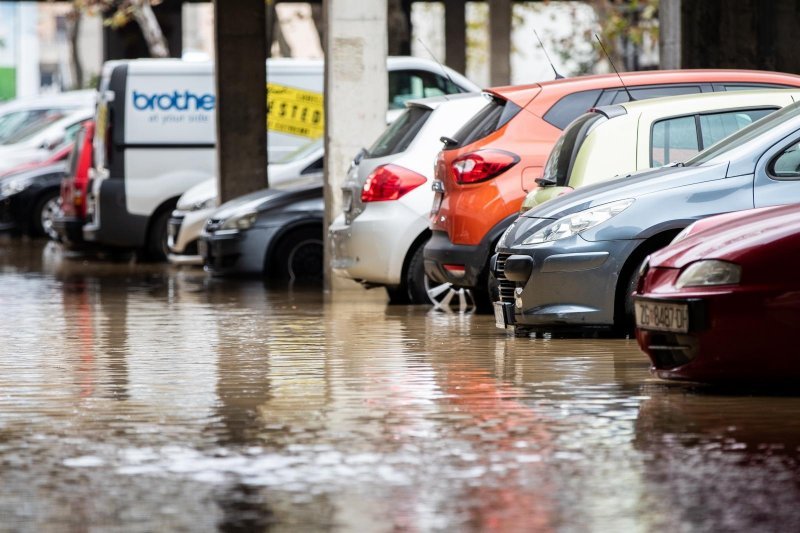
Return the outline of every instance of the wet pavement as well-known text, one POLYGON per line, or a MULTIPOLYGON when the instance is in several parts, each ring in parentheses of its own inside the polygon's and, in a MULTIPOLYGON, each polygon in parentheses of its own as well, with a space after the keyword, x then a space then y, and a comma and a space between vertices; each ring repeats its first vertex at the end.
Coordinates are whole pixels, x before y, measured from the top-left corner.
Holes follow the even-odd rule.
POLYGON ((199 271, 66 258, 55 244, 6 241, 0 243, 0 466, 0 531, 395 531, 786 531, 800 528, 800 394, 712 390, 655 381, 634 340, 515 339, 494 328, 491 317, 430 312, 424 307, 387 307, 380 292, 356 292, 327 302, 317 288, 267 289, 258 281, 233 282, 208 279, 199 271))

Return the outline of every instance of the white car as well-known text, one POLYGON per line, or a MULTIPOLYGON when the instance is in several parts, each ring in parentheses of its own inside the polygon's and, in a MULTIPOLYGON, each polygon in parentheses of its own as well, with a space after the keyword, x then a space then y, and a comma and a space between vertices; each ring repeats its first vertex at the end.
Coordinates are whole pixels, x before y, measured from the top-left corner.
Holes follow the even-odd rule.
POLYGON ((360 153, 353 162, 343 189, 344 213, 335 219, 328 230, 332 245, 332 269, 338 275, 358 281, 366 287, 385 286, 392 303, 431 303, 438 307, 446 307, 455 303, 464 309, 470 297, 462 290, 455 290, 449 284, 432 285, 424 273, 422 250, 430 235, 429 216, 434 196, 432 188, 435 158, 442 146, 440 138, 451 136, 485 105, 486 101, 479 93, 409 101, 406 110, 382 135, 368 151, 360 153))
POLYGON ((81 90, 14 100, 0 104, 0 145, 4 144, 9 137, 20 133, 24 130, 31 132, 40 130, 72 112, 82 108, 93 108, 96 100, 96 90, 81 90))
POLYGON ((6 137, 5 141, 0 143, 0 172, 22 164, 39 162, 51 154, 53 149, 68 141, 68 134, 75 135, 79 124, 92 118, 94 111, 92 107, 85 107, 69 113, 62 117, 43 125, 36 122, 20 129, 6 137))
MULTIPOLYGON (((191 188, 179 198, 176 208, 172 213, 168 223, 168 245, 170 252, 167 257, 171 263, 181 265, 203 265, 203 258, 198 254, 197 244, 199 236, 208 217, 217 207, 218 192, 216 177, 205 181, 191 188)), ((280 187, 288 183, 298 184, 307 176, 316 178, 323 167, 324 149, 323 139, 318 139, 309 143, 279 162, 268 165, 268 178, 271 187, 280 187)))

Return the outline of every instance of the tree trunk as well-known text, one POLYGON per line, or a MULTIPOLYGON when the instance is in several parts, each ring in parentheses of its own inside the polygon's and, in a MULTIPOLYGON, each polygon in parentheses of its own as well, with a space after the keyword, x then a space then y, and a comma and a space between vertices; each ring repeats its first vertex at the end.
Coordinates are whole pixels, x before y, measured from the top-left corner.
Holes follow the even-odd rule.
POLYGON ((133 16, 140 27, 150 53, 151 57, 162 58, 169 57, 169 51, 165 37, 148 0, 134 0, 132 3, 134 7, 133 12, 133 16))
POLYGON ((82 64, 80 58, 78 43, 78 39, 80 34, 80 24, 82 15, 79 10, 74 9, 71 15, 71 24, 68 25, 68 34, 70 45, 70 56, 71 64, 74 76, 74 89, 81 89, 84 85, 82 64))

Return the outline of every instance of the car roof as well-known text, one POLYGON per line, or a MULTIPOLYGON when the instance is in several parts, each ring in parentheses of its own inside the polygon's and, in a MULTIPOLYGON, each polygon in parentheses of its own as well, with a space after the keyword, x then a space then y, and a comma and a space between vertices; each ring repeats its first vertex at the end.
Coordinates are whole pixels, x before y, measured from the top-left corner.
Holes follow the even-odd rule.
POLYGON ((670 116, 676 116, 689 113, 696 113, 711 109, 718 109, 725 106, 736 107, 763 106, 772 103, 786 103, 787 96, 794 101, 800 100, 800 88, 796 89, 759 89, 738 91, 690 94, 628 102, 595 108, 595 111, 600 112, 608 116, 619 116, 619 107, 631 115, 670 116))
POLYGON ((462 93, 432 97, 421 99, 410 100, 405 103, 406 107, 418 107, 433 110, 448 102, 456 102, 481 97, 483 93, 475 92, 471 92, 467 93, 462 93))
POLYGON ((546 110, 564 95, 594 89, 621 88, 620 77, 627 86, 654 85, 669 83, 759 83, 795 86, 800 87, 800 76, 786 73, 754 70, 724 69, 687 69, 685 70, 665 70, 630 72, 621 73, 619 77, 615 73, 581 76, 545 81, 524 85, 496 87, 486 90, 524 107, 541 91, 543 98, 536 98, 536 105, 541 104, 546 110))

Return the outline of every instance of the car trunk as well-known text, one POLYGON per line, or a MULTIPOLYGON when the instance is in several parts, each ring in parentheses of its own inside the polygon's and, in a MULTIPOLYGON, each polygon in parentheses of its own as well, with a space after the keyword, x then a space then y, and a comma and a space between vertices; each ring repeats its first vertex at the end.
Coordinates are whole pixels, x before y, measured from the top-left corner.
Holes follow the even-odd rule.
POLYGON ((361 193, 365 183, 374 170, 382 165, 390 163, 398 158, 401 153, 407 150, 432 113, 432 109, 424 106, 410 106, 384 132, 372 146, 369 150, 362 151, 352 162, 345 183, 342 188, 343 198, 343 209, 345 216, 345 221, 348 225, 364 211, 364 204, 361 199, 361 193))

